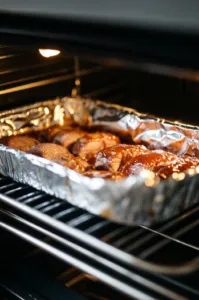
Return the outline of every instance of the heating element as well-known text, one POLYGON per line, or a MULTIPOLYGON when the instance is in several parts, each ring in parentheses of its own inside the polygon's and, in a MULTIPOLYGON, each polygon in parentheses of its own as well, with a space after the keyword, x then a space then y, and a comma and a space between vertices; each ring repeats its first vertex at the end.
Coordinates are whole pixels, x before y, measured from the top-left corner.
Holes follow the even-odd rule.
POLYGON ((2 205, 1 212, 1 227, 19 237, 44 250, 67 263, 71 264, 81 270, 92 275, 113 288, 133 298, 142 299, 147 295, 152 298, 173 299, 188 299, 199 296, 198 287, 198 276, 197 265, 197 261, 189 268, 185 268, 185 262, 198 258, 199 243, 195 238, 199 225, 198 219, 199 211, 199 205, 193 208, 184 214, 158 227, 152 229, 140 227, 131 228, 115 224, 109 221, 92 215, 67 203, 31 188, 15 182, 7 178, 1 177, 0 197, 2 205), (181 265, 181 271, 179 267, 172 270, 178 274, 171 276, 154 273, 150 269, 142 270, 142 261, 136 261, 136 257, 158 264, 181 265), (181 276, 180 272, 187 272, 181 276))

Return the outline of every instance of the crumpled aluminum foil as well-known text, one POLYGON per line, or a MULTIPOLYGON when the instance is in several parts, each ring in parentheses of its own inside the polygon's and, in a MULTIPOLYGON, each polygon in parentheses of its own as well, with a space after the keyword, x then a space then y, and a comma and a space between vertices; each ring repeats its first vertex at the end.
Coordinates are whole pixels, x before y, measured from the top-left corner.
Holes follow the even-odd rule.
MULTIPOLYGON (((0 173, 11 177, 15 180, 29 185, 69 202, 92 213, 106 217, 117 222, 132 225, 145 225, 149 226, 155 223, 164 221, 174 216, 199 201, 199 180, 198 169, 190 170, 186 173, 174 174, 174 176, 164 181, 160 181, 151 171, 143 171, 138 175, 131 176, 121 181, 111 181, 100 178, 89 178, 48 160, 0 145, 0 173)), ((193 126, 165 121, 144 114, 140 114, 134 110, 97 101, 93 101, 86 99, 64 98, 37 103, 32 105, 7 111, 0 114, 0 137, 31 132, 44 129, 56 124, 76 123, 82 126, 101 128, 117 133, 125 139, 138 143, 145 143, 150 148, 158 148, 171 150, 177 154, 193 154, 199 157, 199 128, 193 126)))

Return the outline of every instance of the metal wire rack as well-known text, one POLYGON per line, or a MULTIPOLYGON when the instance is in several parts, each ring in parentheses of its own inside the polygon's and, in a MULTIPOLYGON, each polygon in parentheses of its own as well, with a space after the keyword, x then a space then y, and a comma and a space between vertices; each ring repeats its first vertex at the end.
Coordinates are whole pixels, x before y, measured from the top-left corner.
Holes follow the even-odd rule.
MULTIPOLYGON (((7 178, 1 177, 0 181, 1 219, 1 227, 51 254, 60 259, 95 277, 128 296, 138 299, 143 299, 147 296, 157 300, 161 294, 162 299, 189 299, 190 295, 199 296, 197 288, 197 280, 192 278, 191 285, 184 283, 185 276, 180 277, 180 273, 189 273, 197 269, 198 241, 194 240, 188 243, 185 238, 187 234, 191 236, 198 226, 197 217, 199 212, 199 208, 195 207, 182 216, 168 222, 158 228, 152 229, 141 227, 131 228, 118 225, 90 214, 69 204, 7 178), (164 260, 169 258, 163 251, 168 251, 168 247, 179 255, 179 248, 183 254, 178 262, 182 267, 170 269, 172 267, 162 266, 166 273, 177 273, 172 277, 154 273, 154 271, 161 271, 161 269, 151 269, 151 264, 144 261, 139 258, 149 259, 151 256, 154 263, 160 263, 160 257, 164 260), (185 257, 191 260, 192 264, 183 265, 185 257)), ((170 265, 172 262, 167 261, 170 265)))

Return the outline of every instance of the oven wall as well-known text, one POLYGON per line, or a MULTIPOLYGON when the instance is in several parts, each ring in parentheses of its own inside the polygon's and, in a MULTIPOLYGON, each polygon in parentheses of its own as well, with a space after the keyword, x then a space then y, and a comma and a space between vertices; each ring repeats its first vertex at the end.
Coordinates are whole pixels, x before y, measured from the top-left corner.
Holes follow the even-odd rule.
POLYGON ((100 64, 99 62, 90 62, 79 58, 79 68, 75 68, 74 58, 62 53, 57 56, 49 58, 42 57, 37 49, 14 47, 2 45, 0 48, 0 110, 6 109, 42 100, 46 100, 54 98, 58 96, 70 96, 76 87, 75 80, 80 79, 80 95, 94 99, 99 99, 132 107, 142 112, 148 112, 163 117, 198 124, 198 114, 197 109, 198 103, 199 85, 196 81, 194 82, 176 78, 145 73, 130 69, 118 68, 100 64))

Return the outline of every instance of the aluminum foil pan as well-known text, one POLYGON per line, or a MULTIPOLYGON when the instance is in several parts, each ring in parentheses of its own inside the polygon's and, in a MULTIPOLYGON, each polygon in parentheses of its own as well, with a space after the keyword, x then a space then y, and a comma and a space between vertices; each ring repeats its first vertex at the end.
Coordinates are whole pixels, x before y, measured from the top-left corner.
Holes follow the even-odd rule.
MULTIPOLYGON (((199 179, 198 170, 190 170, 186 173, 175 174, 167 180, 161 181, 151 171, 143 171, 138 175, 131 176, 121 181, 116 182, 97 178, 89 178, 48 160, 0 145, 0 173, 17 181, 27 184, 95 214, 109 218, 117 222, 132 225, 149 225, 167 220, 199 201, 199 179)), ((87 99, 72 99, 67 97, 50 101, 46 101, 4 112, 0 114, 0 137, 27 133, 44 129, 56 124, 75 123, 81 126, 100 128, 114 132, 126 139, 136 143, 146 143, 150 149, 157 148, 171 150, 178 154, 191 154, 199 157, 199 128, 183 124, 167 122, 147 115, 141 114, 131 109, 105 103, 99 101, 95 102, 87 99)))

